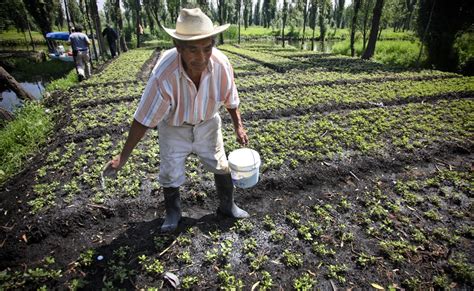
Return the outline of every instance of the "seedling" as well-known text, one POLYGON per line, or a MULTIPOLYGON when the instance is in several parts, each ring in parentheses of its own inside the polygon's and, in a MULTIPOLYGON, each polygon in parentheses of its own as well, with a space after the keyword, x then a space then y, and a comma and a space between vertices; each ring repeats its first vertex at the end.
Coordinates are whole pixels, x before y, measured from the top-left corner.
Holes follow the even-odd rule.
POLYGON ((283 260, 286 266, 291 267, 299 267, 303 265, 303 263, 302 254, 294 252, 294 253, 287 249, 283 251, 283 260))
POLYGON ((293 287, 297 290, 308 290, 312 289, 315 284, 316 284, 316 280, 310 274, 306 273, 301 276, 293 280, 293 287))

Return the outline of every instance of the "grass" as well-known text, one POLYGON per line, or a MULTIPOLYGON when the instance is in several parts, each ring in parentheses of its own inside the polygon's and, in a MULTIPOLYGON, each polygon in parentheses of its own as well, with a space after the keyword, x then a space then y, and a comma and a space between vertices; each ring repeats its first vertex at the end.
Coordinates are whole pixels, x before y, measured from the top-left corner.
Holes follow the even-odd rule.
MULTIPOLYGON (((373 60, 384 64, 398 66, 406 68, 413 67, 415 66, 419 53, 420 45, 420 41, 394 40, 379 40, 376 44, 375 54, 373 60)), ((350 48, 350 40, 347 40, 334 44, 332 53, 350 56, 351 53, 350 48)), ((355 50, 356 56, 361 56, 363 51, 362 39, 355 42, 355 50)), ((426 59, 426 55, 422 53, 421 63, 426 59)))
POLYGON ((34 102, 27 102, 19 112, 15 119, 7 124, 0 132, 0 184, 2 184, 10 177, 22 169, 28 157, 31 157, 32 153, 39 149, 46 139, 53 127, 52 115, 48 113, 42 105, 34 102))

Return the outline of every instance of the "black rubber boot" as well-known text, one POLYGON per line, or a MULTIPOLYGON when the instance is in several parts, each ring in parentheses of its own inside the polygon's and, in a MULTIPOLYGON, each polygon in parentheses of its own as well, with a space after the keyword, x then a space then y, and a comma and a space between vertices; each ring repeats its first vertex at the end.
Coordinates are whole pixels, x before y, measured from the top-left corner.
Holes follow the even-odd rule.
POLYGON ((161 227, 161 232, 170 232, 176 230, 176 229, 181 218, 181 203, 180 199, 179 188, 163 188, 165 204, 166 212, 166 216, 164 222, 161 227))
POLYGON ((234 202, 234 186, 232 182, 231 174, 227 174, 221 175, 215 174, 214 176, 215 180, 216 188, 217 193, 220 200, 218 211, 230 217, 237 218, 243 218, 250 217, 248 213, 237 206, 234 202))

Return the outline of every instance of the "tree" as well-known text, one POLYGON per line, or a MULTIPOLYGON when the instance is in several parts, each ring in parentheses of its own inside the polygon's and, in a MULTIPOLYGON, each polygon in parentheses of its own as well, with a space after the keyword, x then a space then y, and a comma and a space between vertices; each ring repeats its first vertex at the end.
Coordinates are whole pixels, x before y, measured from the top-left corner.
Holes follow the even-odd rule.
POLYGON ((362 59, 369 59, 374 55, 376 43, 378 35, 380 20, 382 13, 383 6, 384 0, 376 0, 376 3, 374 7, 373 14, 371 29, 369 40, 367 47, 362 56, 362 59))
POLYGON ((352 21, 351 26, 350 46, 351 52, 351 56, 354 57, 355 53, 354 42, 355 44, 355 36, 357 21, 357 17, 359 9, 360 9, 361 3, 362 0, 354 0, 354 9, 352 21))
MULTIPOLYGON (((252 1, 250 0, 244 0, 243 3, 243 17, 245 30, 249 25, 250 20, 251 22, 252 8, 252 1)), ((242 0, 236 0, 239 2, 242 0)), ((241 11, 237 12, 240 13, 240 12, 241 11)))
POLYGON ((317 16, 318 9, 318 5, 317 0, 309 0, 311 1, 311 5, 309 11, 309 25, 312 30, 312 43, 311 50, 314 50, 315 32, 317 20, 318 14, 317 16))
POLYGON ((367 40, 367 32, 369 28, 368 21, 369 23, 370 10, 372 6, 373 0, 367 0, 362 2, 363 5, 364 3, 364 11, 365 11, 364 15, 362 28, 363 40, 363 51, 365 51, 367 40))
POLYGON ((336 0, 335 17, 336 27, 339 28, 343 28, 343 17, 345 5, 345 0, 336 0))
POLYGON ((438 69, 443 70, 453 71, 457 70, 459 65, 458 54, 454 48, 454 44, 457 36, 472 25, 474 17, 474 5, 473 1, 457 0, 444 1, 440 0, 421 0, 418 17, 418 34, 422 40, 427 49, 428 56, 427 63, 438 69))
POLYGON ((14 77, 9 74, 1 65, 0 67, 0 87, 3 92, 3 89, 11 89, 12 91, 16 93, 16 94, 19 99, 28 100, 36 100, 31 94, 23 89, 20 84, 16 81, 14 77))
POLYGON ((283 0, 282 17, 282 34, 281 32, 282 46, 284 49, 285 45, 285 35, 284 30, 285 32, 285 27, 288 15, 288 5, 287 0, 283 0))
POLYGON ((255 7, 254 12, 254 19, 253 21, 255 25, 260 25, 261 23, 260 18, 261 20, 260 13, 260 6, 261 0, 258 0, 255 7))
POLYGON ((270 27, 272 21, 275 17, 276 11, 276 0, 263 0, 262 11, 262 18, 264 27, 266 28, 270 27))
MULTIPOLYGON (((124 35, 123 30, 123 25, 122 14, 120 6, 120 0, 115 0, 115 11, 116 19, 117 31, 119 35, 119 39, 120 47, 122 51, 127 52, 128 50, 127 44, 126 44, 124 35)), ((119 52, 120 54, 120 50, 119 48, 119 52)))
POLYGON ((305 38, 305 33, 307 20, 308 8, 308 0, 304 0, 303 15, 303 29, 302 36, 301 49, 303 49, 305 38))
POLYGON ((324 52, 324 46, 327 29, 327 19, 329 18, 330 12, 330 2, 327 0, 320 0, 319 3, 319 17, 320 35, 320 39, 324 52))
POLYGON ((46 33, 51 32, 52 30, 52 25, 55 19, 55 13, 58 9, 59 4, 59 0, 22 0, 26 8, 34 20, 40 30, 41 34, 46 38, 46 33))

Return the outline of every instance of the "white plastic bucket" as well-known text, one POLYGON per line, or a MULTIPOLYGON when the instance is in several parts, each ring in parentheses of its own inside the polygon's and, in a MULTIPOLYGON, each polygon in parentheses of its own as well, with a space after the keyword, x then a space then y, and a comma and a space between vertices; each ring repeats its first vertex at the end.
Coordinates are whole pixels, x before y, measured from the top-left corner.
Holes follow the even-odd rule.
POLYGON ((233 183, 236 187, 243 188, 249 188, 254 186, 258 182, 259 178, 259 168, 261 163, 260 156, 257 151, 247 148, 243 148, 232 151, 229 155, 228 160, 231 172, 233 183))

